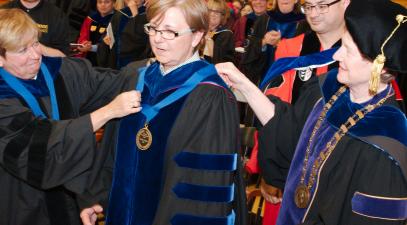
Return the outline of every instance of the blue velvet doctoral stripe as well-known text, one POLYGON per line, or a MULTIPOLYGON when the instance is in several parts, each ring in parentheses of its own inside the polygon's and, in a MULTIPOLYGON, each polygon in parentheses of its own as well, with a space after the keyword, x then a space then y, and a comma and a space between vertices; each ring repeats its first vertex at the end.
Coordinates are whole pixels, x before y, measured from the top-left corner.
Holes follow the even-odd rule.
POLYGON ((182 214, 176 214, 171 220, 171 224, 174 225, 209 225, 207 224, 214 225, 231 225, 235 224, 235 214, 233 210, 228 216, 224 217, 205 217, 192 215, 182 214))
POLYGON ((407 198, 402 199, 392 198, 383 198, 374 196, 370 196, 366 195, 356 192, 352 199, 352 211, 356 212, 356 213, 371 217, 394 220, 403 220, 407 218, 407 198))
MULTIPOLYGON (((44 76, 40 70, 37 76, 37 79, 33 80, 34 79, 26 80, 17 78, 22 84, 25 87, 36 97, 49 96, 49 92, 44 76)), ((62 62, 61 58, 57 58, 43 57, 42 61, 47 67, 53 80, 60 74, 58 72, 62 62)), ((17 98, 21 99, 20 95, 8 86, 6 82, 0 77, 0 99, 11 98, 17 98)))
POLYGON ((332 57, 338 48, 332 48, 330 49, 305 56, 293 57, 288 57, 279 59, 273 63, 271 67, 268 70, 265 76, 260 85, 261 90, 265 88, 265 87, 271 80, 289 70, 299 68, 308 67, 313 68, 317 68, 328 64, 334 61, 332 57))
POLYGON ((178 183, 174 188, 173 186, 173 191, 177 196, 179 198, 201 201, 212 202, 224 202, 229 203, 233 201, 234 197, 234 188, 235 190, 234 184, 227 186, 207 186, 199 185, 184 183, 178 183))
POLYGON ((182 151, 177 154, 174 159, 178 166, 183 167, 194 169, 205 170, 215 170, 232 171, 236 170, 237 162, 237 154, 209 154, 197 153, 182 151))
MULTIPOLYGON (((136 134, 144 125, 146 119, 144 115, 140 113, 134 114, 127 116, 121 120, 117 142, 115 164, 112 186, 107 214, 106 225, 113 225, 122 224, 131 225, 152 224, 158 205, 162 189, 162 172, 167 141, 168 136, 180 110, 185 100, 188 95, 186 95, 172 104, 164 108, 158 113, 156 117, 149 122, 149 130, 152 132, 153 140, 151 147, 146 151, 142 151, 138 149, 135 143, 135 138, 136 134)), ((158 62, 153 64, 147 68, 145 76, 145 85, 142 95, 143 104, 155 104, 165 98, 180 86, 196 71, 208 65, 208 63, 201 61, 197 61, 185 65, 164 76, 161 73, 158 62)), ((216 74, 205 80, 213 82, 222 86, 226 86, 216 74)))

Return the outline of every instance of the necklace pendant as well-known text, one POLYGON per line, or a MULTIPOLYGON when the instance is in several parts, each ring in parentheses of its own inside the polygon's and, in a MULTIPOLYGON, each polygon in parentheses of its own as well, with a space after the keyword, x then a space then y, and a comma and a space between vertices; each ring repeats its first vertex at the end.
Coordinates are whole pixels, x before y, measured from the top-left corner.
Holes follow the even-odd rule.
POLYGON ((298 208, 305 208, 308 206, 310 199, 310 192, 306 185, 302 184, 301 184, 299 185, 298 185, 295 191, 295 195, 294 199, 295 203, 298 208))
POLYGON ((146 125, 138 131, 136 135, 136 144, 139 149, 144 151, 149 149, 152 143, 152 134, 148 128, 148 124, 144 124, 146 125))

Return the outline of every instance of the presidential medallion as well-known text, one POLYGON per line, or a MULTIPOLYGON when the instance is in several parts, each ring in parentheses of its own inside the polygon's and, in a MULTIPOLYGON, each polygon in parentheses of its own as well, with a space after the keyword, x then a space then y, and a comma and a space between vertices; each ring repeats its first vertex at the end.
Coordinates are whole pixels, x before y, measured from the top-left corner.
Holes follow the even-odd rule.
POLYGON ((152 134, 148 128, 148 126, 146 123, 145 126, 137 132, 136 137, 136 143, 137 147, 141 150, 148 150, 152 143, 152 134))
POLYGON ((298 208, 306 208, 308 205, 310 198, 310 192, 305 184, 301 184, 296 188, 295 193, 295 198, 294 196, 295 203, 298 208))

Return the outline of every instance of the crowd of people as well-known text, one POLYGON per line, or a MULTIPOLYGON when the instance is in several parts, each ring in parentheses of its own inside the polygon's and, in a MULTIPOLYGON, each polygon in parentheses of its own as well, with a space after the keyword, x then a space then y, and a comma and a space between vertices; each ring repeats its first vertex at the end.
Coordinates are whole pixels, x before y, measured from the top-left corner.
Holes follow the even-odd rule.
POLYGON ((407 88, 407 8, 389 0, 272 0, 252 0, 248 2, 219 0, 107 0, 83 1, 11 0, 0 5, 0 225, 95 225, 102 219, 106 225, 178 225, 185 224, 254 225, 260 222, 250 219, 247 197, 248 175, 258 177, 258 187, 264 202, 261 224, 266 225, 347 225, 352 224, 405 225, 407 220, 407 122, 403 98, 407 88), (252 137, 254 147, 243 153, 240 139, 242 126, 253 126, 256 130, 252 137), (101 140, 95 136, 96 131, 102 134, 101 140))

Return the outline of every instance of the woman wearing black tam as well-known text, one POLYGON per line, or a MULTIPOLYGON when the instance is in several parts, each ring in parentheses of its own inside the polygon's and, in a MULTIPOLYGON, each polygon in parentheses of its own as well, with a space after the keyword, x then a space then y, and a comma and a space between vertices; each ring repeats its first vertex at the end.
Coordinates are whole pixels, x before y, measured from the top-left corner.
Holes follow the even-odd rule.
MULTIPOLYGON (((333 58, 339 62, 339 70, 331 71, 314 82, 312 87, 308 87, 298 101, 303 103, 290 106, 273 97, 269 101, 243 74, 230 64, 218 64, 217 69, 225 80, 244 95, 260 120, 264 124, 259 133, 277 130, 290 140, 295 140, 297 146, 285 184, 283 200, 277 224, 282 225, 293 225, 300 224, 315 225, 325 224, 334 225, 394 224, 405 225, 407 220, 407 119, 396 103, 393 89, 389 83, 399 73, 407 73, 407 9, 388 0, 352 0, 346 11, 345 18, 348 31, 343 36, 342 45, 333 58), (305 110, 297 105, 314 107, 310 115, 303 115, 305 110), (316 95, 322 96, 316 103, 308 100, 316 95)), ((272 152, 274 163, 279 164, 279 159, 284 156, 284 147, 278 152, 272 152)))

